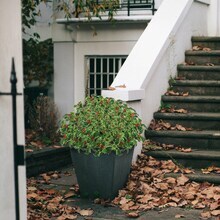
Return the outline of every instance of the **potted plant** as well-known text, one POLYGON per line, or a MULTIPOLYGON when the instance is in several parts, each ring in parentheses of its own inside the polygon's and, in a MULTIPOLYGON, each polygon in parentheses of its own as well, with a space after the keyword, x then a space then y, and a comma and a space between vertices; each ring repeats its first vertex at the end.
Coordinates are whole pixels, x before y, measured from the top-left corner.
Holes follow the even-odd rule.
POLYGON ((87 97, 84 104, 80 102, 76 105, 74 110, 62 118, 60 128, 59 130, 62 136, 61 144, 70 147, 72 159, 76 174, 80 189, 80 193, 82 197, 112 199, 117 195, 118 190, 124 186, 127 180, 130 170, 134 146, 143 139, 142 134, 145 126, 142 123, 135 110, 127 106, 127 104, 119 100, 115 100, 111 98, 105 98, 101 96, 90 96, 92 97, 87 97))

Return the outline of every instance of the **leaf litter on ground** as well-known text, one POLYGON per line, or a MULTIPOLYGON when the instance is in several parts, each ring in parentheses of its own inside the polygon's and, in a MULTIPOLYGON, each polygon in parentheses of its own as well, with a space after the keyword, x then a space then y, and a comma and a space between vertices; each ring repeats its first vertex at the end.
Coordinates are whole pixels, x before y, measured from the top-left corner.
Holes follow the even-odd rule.
POLYGON ((192 181, 182 173, 178 178, 169 177, 165 177, 165 173, 176 172, 181 172, 180 168, 170 160, 168 161, 159 161, 148 155, 140 154, 137 161, 133 166, 126 187, 119 191, 119 195, 113 201, 113 203, 119 206, 123 210, 129 213, 132 211, 136 211, 136 213, 141 213, 141 212, 153 209, 161 209, 165 207, 189 207, 203 210, 201 217, 205 219, 205 216, 220 216, 220 202, 219 198, 220 194, 220 187, 207 182, 199 183, 192 181))
MULTIPOLYGON (((220 216, 220 187, 206 182, 202 183, 198 183, 190 180, 185 174, 192 172, 187 168, 183 169, 178 166, 171 160, 163 161, 159 161, 152 157, 141 153, 138 157, 137 163, 133 164, 126 187, 120 190, 118 195, 112 202, 101 199, 94 200, 95 204, 103 205, 107 207, 111 205, 119 206, 125 213, 125 216, 132 218, 137 218, 142 212, 154 209, 160 212, 169 207, 189 207, 201 210, 201 219, 207 219, 211 216, 218 217, 220 216), (166 176, 166 174, 171 173, 180 173, 180 176, 176 178, 166 176)), ((65 204, 65 201, 77 195, 79 189, 77 185, 72 187, 70 191, 57 190, 53 188, 53 185, 49 188, 42 187, 42 184, 49 185, 52 178, 54 180, 54 174, 61 174, 57 171, 53 171, 41 175, 37 178, 27 178, 27 185, 28 220, 45 219, 69 220, 76 219, 81 216, 87 219, 92 216, 94 211, 91 209, 82 209, 77 206, 65 204)), ((184 218, 180 215, 175 217, 178 218, 184 218)))

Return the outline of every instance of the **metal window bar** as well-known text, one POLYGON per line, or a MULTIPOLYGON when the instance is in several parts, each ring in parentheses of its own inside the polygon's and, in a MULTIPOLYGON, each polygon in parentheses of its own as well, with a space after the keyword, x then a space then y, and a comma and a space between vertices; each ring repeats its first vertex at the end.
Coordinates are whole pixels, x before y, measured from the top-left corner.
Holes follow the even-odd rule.
POLYGON ((110 86, 117 74, 117 73, 125 60, 127 56, 88 56, 86 57, 87 71, 88 77, 85 78, 89 79, 87 81, 87 85, 86 94, 90 95, 94 94, 95 95, 100 95, 102 89, 106 89, 110 86), (111 67, 110 69, 110 60, 112 60, 111 67), (118 65, 117 70, 116 69, 116 64, 118 65))
POLYGON ((11 85, 11 92, 0 92, 0 96, 8 95, 12 96, 12 110, 13 116, 12 114, 13 120, 13 141, 14 165, 14 172, 15 192, 15 214, 16 220, 18 220, 20 219, 19 200, 19 191, 18 172, 18 166, 24 165, 24 146, 20 145, 17 144, 17 115, 16 100, 18 95, 22 95, 21 93, 17 93, 17 85, 16 87, 17 81, 15 69, 14 58, 12 58, 12 64, 10 81, 11 85))

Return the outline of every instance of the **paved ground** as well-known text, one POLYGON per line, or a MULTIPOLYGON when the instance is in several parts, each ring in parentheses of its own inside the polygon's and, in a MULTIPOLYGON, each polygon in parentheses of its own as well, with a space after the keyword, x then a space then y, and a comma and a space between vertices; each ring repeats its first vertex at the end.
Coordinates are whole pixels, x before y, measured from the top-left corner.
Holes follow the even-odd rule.
MULTIPOLYGON (((92 200, 82 199, 80 197, 76 197, 76 198, 69 200, 68 205, 78 206, 82 209, 86 209, 89 208, 93 209, 94 213, 91 218, 86 218, 80 217, 77 219, 100 220, 117 220, 134 219, 134 218, 130 218, 126 217, 125 213, 117 207, 108 206, 106 207, 98 204, 94 204, 92 200)), ((176 220, 175 216, 178 214, 185 216, 180 219, 191 220, 199 220, 200 216, 201 210, 197 210, 184 208, 165 208, 161 210, 154 210, 141 213, 139 218, 135 218, 139 220, 176 220)), ((53 188, 60 190, 67 190, 75 184, 77 183, 76 177, 74 171, 71 167, 66 167, 61 170, 61 178, 55 180, 51 180, 52 184, 44 186, 47 187, 53 188), (66 176, 63 174, 66 170, 72 174, 70 176, 66 176)), ((209 218, 212 220, 219 220, 219 218, 209 218)))

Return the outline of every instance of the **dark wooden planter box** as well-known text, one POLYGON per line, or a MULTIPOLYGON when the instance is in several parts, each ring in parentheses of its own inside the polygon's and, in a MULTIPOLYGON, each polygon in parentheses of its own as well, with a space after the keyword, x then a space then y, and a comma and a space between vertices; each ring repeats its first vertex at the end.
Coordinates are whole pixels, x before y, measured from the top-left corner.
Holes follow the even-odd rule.
POLYGON ((69 165, 72 163, 71 158, 70 151, 69 147, 65 147, 56 149, 52 148, 46 148, 39 151, 32 152, 30 153, 26 153, 26 167, 27 177, 35 176, 41 173, 42 173, 58 169, 59 168, 69 165))
POLYGON ((75 149, 71 149, 71 154, 74 168, 75 168, 76 175, 79 185, 80 191, 80 195, 85 198, 97 198, 97 197, 105 199, 112 199, 117 196, 118 190, 123 188, 127 182, 128 176, 130 172, 133 150, 120 156, 116 156, 115 154, 105 155, 101 155, 100 157, 96 157, 93 155, 86 155, 82 153, 78 153, 75 149))

